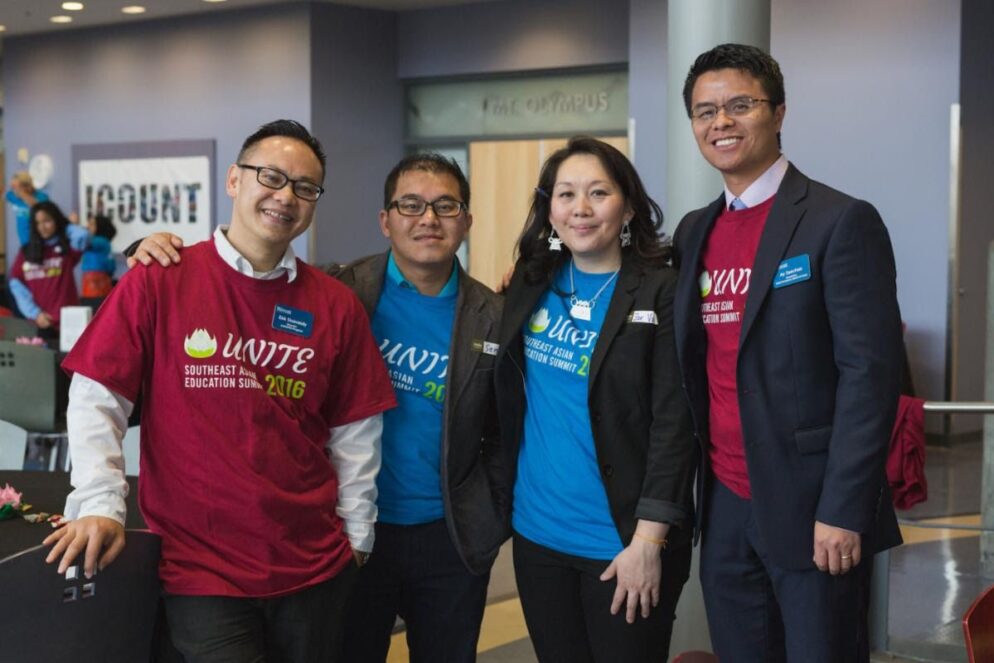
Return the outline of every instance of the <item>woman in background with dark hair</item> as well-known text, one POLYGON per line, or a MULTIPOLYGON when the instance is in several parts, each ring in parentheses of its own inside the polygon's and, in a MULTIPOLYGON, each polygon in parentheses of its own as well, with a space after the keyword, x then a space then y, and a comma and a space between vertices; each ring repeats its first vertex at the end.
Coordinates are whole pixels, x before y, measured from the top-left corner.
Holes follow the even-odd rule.
POLYGON ((113 277, 117 267, 115 259, 111 255, 111 241, 116 235, 116 229, 109 217, 102 215, 95 215, 88 218, 88 228, 91 236, 89 245, 82 257, 82 297, 87 298, 102 298, 108 295, 113 285, 113 277))
POLYGON ((626 157, 610 145, 589 137, 576 137, 546 161, 518 247, 519 256, 506 295, 495 374, 502 434, 517 467, 513 511, 515 575, 527 625, 540 662, 651 662, 666 661, 676 602, 689 575, 693 516, 692 489, 698 454, 680 378, 672 326, 672 302, 677 272, 669 266, 670 249, 658 235, 663 216, 626 157))
POLYGON ((89 232, 75 224, 71 224, 56 204, 45 201, 34 204, 30 211, 31 226, 28 243, 23 246, 16 256, 10 274, 10 289, 19 310, 24 317, 35 321, 44 336, 55 337, 58 331, 60 311, 63 306, 72 306, 78 304, 78 292, 72 269, 80 262, 82 251, 89 242, 89 232))

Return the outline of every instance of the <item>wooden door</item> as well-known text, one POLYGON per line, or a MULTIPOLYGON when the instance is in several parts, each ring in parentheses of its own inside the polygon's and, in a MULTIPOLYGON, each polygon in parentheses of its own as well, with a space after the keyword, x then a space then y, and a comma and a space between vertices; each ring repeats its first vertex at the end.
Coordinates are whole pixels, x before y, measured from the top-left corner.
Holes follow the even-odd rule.
MULTIPOLYGON (((469 271, 472 276, 492 288, 496 288, 505 273, 513 264, 516 242, 524 226, 541 167, 547 157, 567 143, 565 138, 509 141, 484 141, 471 143, 469 147, 469 166, 471 190, 471 210, 474 220, 468 236, 468 253, 469 271)), ((628 142, 626 137, 600 137, 627 155, 628 142)))

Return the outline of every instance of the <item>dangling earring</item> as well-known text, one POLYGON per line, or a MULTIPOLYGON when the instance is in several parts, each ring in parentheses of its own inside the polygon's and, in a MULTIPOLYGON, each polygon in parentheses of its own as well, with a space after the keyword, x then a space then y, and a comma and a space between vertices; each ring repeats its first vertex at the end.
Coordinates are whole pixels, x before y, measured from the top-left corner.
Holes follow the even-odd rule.
POLYGON ((620 239, 621 247, 627 247, 631 245, 632 239, 632 234, 629 222, 624 222, 622 230, 620 234, 620 239))
POLYGON ((549 245, 549 250, 558 252, 562 250, 562 240, 558 236, 555 229, 556 228, 552 228, 547 240, 549 245))

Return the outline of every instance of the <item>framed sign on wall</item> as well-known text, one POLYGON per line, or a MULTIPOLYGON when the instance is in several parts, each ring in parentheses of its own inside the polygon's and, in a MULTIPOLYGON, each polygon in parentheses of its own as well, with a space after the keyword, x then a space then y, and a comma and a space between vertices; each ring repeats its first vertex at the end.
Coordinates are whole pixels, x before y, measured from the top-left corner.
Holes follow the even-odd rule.
POLYGON ((109 217, 118 232, 112 243, 113 250, 119 252, 136 240, 155 232, 167 231, 180 236, 187 245, 210 238, 214 224, 214 188, 213 183, 215 144, 213 140, 178 141, 80 145, 72 146, 75 207, 83 220, 92 215, 103 215, 109 217))

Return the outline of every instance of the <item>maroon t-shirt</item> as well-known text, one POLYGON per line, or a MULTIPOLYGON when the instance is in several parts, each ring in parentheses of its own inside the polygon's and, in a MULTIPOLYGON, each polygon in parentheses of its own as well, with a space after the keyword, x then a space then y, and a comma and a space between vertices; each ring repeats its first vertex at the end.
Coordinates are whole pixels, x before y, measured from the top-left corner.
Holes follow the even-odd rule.
POLYGON ((72 249, 65 251, 59 246, 44 246, 41 263, 26 262, 22 250, 18 252, 9 276, 21 280, 31 292, 37 306, 51 317, 58 327, 61 307, 78 305, 79 298, 73 270, 80 261, 83 253, 72 249))
POLYGON ((393 391, 361 303, 347 287, 299 260, 297 279, 257 280, 239 273, 222 261, 211 240, 186 249, 179 268, 135 268, 120 281, 63 364, 67 370, 78 372, 133 401, 140 391, 143 397, 139 502, 148 527, 162 536, 161 578, 166 592, 187 595, 271 596, 293 592, 335 576, 353 557, 336 508, 339 482, 324 449, 331 428, 367 418, 395 405, 393 391))
POLYGON ((752 497, 745 457, 737 391, 736 366, 743 317, 757 248, 774 196, 758 205, 738 211, 724 210, 716 220, 702 255, 699 276, 702 317, 708 340, 706 361, 710 403, 710 464, 717 478, 738 496, 747 499, 752 497))

